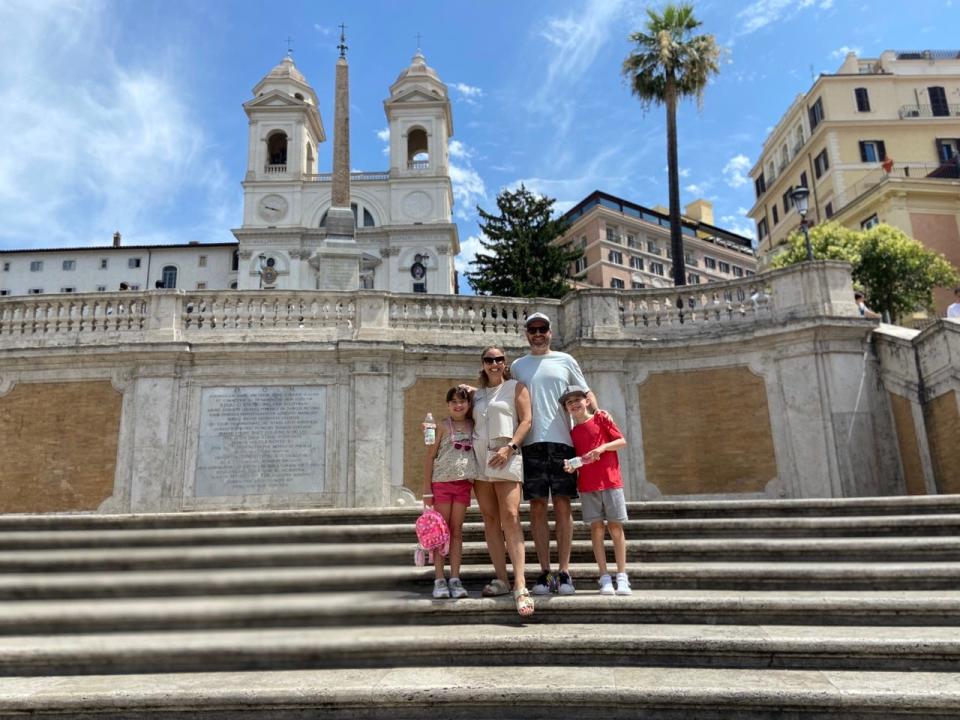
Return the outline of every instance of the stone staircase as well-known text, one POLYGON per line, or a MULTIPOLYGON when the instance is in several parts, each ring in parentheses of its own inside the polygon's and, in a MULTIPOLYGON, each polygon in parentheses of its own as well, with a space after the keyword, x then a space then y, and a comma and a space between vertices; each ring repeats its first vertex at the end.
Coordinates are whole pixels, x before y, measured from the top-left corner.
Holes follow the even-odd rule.
MULTIPOLYGON (((842 500, 631 503, 628 533, 632 597, 600 597, 586 527, 577 524, 572 572, 579 589, 574 596, 537 598, 534 618, 522 624, 509 598, 480 599, 479 589, 491 575, 476 509, 467 516, 464 579, 473 596, 456 602, 431 600, 432 569, 412 566, 415 509, 202 513, 123 516, 0 516, 0 718, 471 718, 550 718, 571 715, 610 718, 960 718, 960 496, 842 500)), ((527 544, 532 581, 537 569, 531 542, 527 544)))

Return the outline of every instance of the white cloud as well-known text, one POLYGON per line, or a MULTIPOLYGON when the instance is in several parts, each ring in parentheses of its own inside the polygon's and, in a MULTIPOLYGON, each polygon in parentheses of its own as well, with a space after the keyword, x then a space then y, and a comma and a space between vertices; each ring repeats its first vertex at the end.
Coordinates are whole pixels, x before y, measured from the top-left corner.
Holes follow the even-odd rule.
MULTIPOLYGON (((739 12, 736 17, 741 23, 737 31, 737 35, 746 35, 760 30, 774 23, 787 20, 800 11, 815 5, 815 0, 756 0, 739 12)), ((828 9, 832 4, 832 0, 821 0, 820 9, 828 9)))
POLYGON ((473 151, 471 150, 460 141, 456 140, 450 140, 448 145, 450 157, 459 158, 468 158, 473 156, 473 151))
POLYGON ((738 154, 729 160, 724 167, 722 171, 727 185, 734 188, 740 187, 748 183, 750 179, 747 173, 752 165, 748 157, 742 154, 738 154))
POLYGON ((317 31, 321 34, 325 36, 331 36, 334 32, 334 28, 332 27, 322 25, 316 22, 313 27, 317 31))
POLYGON ((390 132, 388 127, 383 128, 383 129, 375 131, 377 138, 384 143, 382 150, 382 154, 389 157, 390 151, 390 147, 389 143, 390 139, 390 132))
POLYGON ((685 192, 689 193, 693 195, 702 196, 704 193, 705 188, 701 185, 694 183, 692 183, 687 185, 683 188, 685 192))
POLYGON ((484 95, 483 90, 479 87, 469 85, 461 82, 458 82, 448 86, 458 94, 460 98, 470 104, 476 104, 476 101, 484 95))
POLYGON ((455 258, 455 267, 458 272, 462 274, 475 270, 471 266, 478 252, 485 250, 481 244, 481 238, 486 239, 482 233, 477 235, 472 235, 460 243, 461 252, 455 258))
POLYGON ((852 47, 845 45, 831 52, 831 57, 838 59, 844 59, 849 53, 853 52, 858 56, 862 55, 862 49, 856 46, 852 47))
POLYGON ((821 0, 819 7, 820 9, 825 10, 830 9, 833 5, 834 0, 821 0))
POLYGON ((451 162, 449 167, 450 177, 452 183, 455 205, 455 216, 463 220, 469 220, 474 217, 476 205, 485 200, 487 196, 484 182, 479 173, 468 164, 462 166, 451 162))

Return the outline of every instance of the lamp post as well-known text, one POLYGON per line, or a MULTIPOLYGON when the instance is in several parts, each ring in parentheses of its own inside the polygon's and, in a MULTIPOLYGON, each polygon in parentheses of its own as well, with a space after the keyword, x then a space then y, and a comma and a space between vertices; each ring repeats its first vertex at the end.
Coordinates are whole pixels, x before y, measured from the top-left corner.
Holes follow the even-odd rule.
POLYGON ((811 261, 814 259, 806 221, 806 215, 808 211, 808 199, 810 191, 807 187, 801 185, 794 188, 791 193, 791 197, 797 210, 801 217, 801 228, 804 235, 806 251, 807 261, 811 261))

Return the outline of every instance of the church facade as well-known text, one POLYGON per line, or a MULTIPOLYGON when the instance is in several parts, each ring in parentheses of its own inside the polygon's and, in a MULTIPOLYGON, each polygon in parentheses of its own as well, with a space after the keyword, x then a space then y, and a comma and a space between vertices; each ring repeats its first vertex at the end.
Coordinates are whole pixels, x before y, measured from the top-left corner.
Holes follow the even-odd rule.
POLYGON ((455 257, 459 252, 458 231, 452 218, 453 194, 449 173, 448 142, 454 131, 447 88, 419 51, 390 87, 384 106, 390 133, 390 168, 379 172, 345 172, 354 226, 352 238, 337 238, 339 286, 330 286, 331 252, 327 224, 337 172, 320 172, 317 164, 318 146, 327 140, 316 93, 288 55, 253 88, 254 97, 243 105, 249 121, 247 172, 243 180, 244 202, 242 225, 233 230, 238 244, 123 245, 117 232, 112 245, 0 251, 0 295, 10 296, 154 289, 158 286, 190 290, 253 289, 303 290, 326 289, 362 289, 439 294, 456 293, 455 257))

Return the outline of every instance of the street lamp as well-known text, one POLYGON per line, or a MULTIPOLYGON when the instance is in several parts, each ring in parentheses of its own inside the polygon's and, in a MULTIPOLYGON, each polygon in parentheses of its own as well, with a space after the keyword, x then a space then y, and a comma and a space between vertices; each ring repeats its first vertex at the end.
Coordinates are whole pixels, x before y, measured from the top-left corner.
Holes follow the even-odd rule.
POLYGON ((806 258, 809 262, 813 260, 813 253, 806 221, 806 215, 808 211, 808 201, 810 190, 806 187, 801 185, 794 188, 791 192, 791 197, 796 208, 801 217, 801 228, 804 235, 806 251, 806 258))

